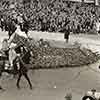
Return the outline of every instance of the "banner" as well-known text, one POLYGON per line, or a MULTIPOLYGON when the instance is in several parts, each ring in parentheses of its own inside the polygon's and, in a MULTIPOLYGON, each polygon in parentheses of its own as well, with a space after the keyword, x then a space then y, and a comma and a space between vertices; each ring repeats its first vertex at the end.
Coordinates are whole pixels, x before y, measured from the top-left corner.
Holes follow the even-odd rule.
POLYGON ((18 46, 25 45, 23 46, 27 47, 28 50, 33 49, 36 44, 34 44, 34 40, 33 42, 30 38, 26 38, 15 33, 15 34, 12 35, 9 41, 9 43, 13 43, 17 44, 16 49, 18 46))
POLYGON ((25 45, 29 43, 27 38, 26 38, 15 33, 15 35, 14 33, 11 37, 11 40, 8 41, 18 44, 16 45, 25 45))

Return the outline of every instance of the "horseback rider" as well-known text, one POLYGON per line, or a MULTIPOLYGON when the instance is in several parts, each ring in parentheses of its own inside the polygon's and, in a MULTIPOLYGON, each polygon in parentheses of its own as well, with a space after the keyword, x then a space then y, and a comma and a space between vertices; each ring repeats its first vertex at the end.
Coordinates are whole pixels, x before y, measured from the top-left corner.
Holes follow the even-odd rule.
POLYGON ((1 51, 2 51, 4 55, 3 56, 7 59, 5 60, 9 60, 9 64, 11 65, 8 67, 12 69, 13 67, 13 61, 17 56, 19 53, 16 53, 15 49, 17 45, 18 44, 12 43, 14 42, 9 43, 7 39, 4 39, 2 43, 2 47, 1 51))

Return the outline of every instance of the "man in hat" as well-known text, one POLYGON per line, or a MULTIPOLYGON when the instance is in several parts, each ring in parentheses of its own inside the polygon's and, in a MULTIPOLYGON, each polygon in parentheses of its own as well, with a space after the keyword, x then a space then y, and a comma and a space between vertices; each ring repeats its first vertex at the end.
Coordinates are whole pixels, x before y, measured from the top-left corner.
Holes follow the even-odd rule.
POLYGON ((66 43, 68 43, 70 32, 70 27, 71 26, 67 25, 65 30, 64 33, 65 31, 64 38, 66 41, 66 43))

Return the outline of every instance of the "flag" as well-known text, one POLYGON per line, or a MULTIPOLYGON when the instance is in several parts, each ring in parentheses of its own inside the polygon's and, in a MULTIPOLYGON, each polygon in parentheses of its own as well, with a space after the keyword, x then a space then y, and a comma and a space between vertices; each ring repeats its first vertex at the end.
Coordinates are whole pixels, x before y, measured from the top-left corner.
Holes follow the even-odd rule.
POLYGON ((32 49, 34 46, 32 42, 31 44, 31 40, 28 38, 26 38, 15 33, 16 34, 13 34, 9 40, 9 44, 13 43, 17 44, 16 49, 18 46, 25 45, 23 46, 27 47, 28 50, 32 49))
POLYGON ((12 40, 10 41, 17 44, 19 45, 26 44, 27 44, 27 38, 26 38, 15 33, 13 36, 12 40))

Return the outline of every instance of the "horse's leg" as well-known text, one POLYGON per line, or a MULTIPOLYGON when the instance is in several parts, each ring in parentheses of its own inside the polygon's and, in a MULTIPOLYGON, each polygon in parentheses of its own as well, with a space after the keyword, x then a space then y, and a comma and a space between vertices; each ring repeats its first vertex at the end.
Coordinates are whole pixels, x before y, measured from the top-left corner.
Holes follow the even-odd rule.
POLYGON ((1 85, 0 88, 1 91, 3 89, 1 85))
POLYGON ((8 30, 9 40, 12 34, 12 30, 8 30))
POLYGON ((16 76, 18 72, 17 64, 14 64, 13 62, 14 73, 13 78, 16 78, 16 76))
POLYGON ((19 83, 22 76, 22 74, 19 74, 17 82, 17 84, 16 84, 18 89, 20 89, 19 83))
POLYGON ((30 80, 27 74, 28 73, 25 73, 23 74, 26 79, 28 82, 30 86, 30 89, 32 89, 32 85, 30 80))
POLYGON ((1 30, 3 31, 3 26, 1 26, 1 30))

